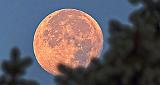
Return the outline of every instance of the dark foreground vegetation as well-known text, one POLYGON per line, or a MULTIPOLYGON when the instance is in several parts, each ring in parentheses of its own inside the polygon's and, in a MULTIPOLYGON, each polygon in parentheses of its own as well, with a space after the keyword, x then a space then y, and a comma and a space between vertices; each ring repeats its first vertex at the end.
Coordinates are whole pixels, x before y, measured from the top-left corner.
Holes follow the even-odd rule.
POLYGON ((25 75, 27 67, 29 67, 32 63, 33 62, 31 58, 26 56, 27 57, 22 58, 20 57, 20 53, 19 49, 15 47, 15 48, 12 49, 10 55, 10 59, 8 60, 4 60, 1 64, 1 68, 3 72, 3 73, 0 77, 0 85, 39 85, 36 81, 32 80, 28 80, 23 78, 24 74, 25 75))
POLYGON ((103 60, 102 62, 98 61, 100 60, 94 59, 90 66, 86 69, 80 67, 76 69, 72 69, 68 67, 61 65, 59 67, 60 71, 65 74, 64 75, 58 76, 56 76, 55 81, 56 81, 58 85, 160 85, 160 0, 129 0, 130 3, 136 6, 139 6, 139 9, 136 10, 130 14, 129 18, 131 25, 124 24, 116 20, 110 20, 109 27, 108 31, 109 29, 110 36, 108 40, 110 46, 108 50, 103 56, 103 60))

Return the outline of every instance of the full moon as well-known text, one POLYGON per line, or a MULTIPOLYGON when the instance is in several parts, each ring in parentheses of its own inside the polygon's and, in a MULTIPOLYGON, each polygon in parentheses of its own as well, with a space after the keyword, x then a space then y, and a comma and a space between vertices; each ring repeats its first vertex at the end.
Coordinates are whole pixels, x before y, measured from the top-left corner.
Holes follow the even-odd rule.
POLYGON ((90 63, 93 58, 99 58, 102 50, 103 44, 103 35, 100 27, 96 21, 89 15, 86 13, 76 9, 61 9, 50 14, 45 18, 42 21, 39 25, 35 32, 33 44, 34 52, 37 60, 41 67, 44 69, 48 72, 54 75, 58 75, 62 74, 58 69, 58 64, 63 64, 74 69, 74 68, 78 67, 82 67, 86 68, 90 63))

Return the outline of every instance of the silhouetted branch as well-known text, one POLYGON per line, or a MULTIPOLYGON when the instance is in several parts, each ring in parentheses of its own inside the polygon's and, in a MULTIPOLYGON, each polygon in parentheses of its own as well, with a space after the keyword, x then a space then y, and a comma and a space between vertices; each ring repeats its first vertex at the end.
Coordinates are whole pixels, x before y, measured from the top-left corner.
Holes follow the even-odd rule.
POLYGON ((58 76, 55 78, 56 82, 60 85, 160 85, 160 40, 159 35, 160 27, 159 22, 160 24, 160 1, 158 0, 129 0, 132 4, 137 5, 135 4, 140 4, 142 5, 139 9, 134 11, 129 17, 130 21, 131 21, 132 25, 127 25, 123 24, 116 20, 111 20, 109 24, 109 30, 110 36, 108 40, 109 42, 109 48, 107 52, 103 55, 104 59, 103 63, 99 62, 99 60, 93 60, 91 64, 90 64, 88 68, 78 68, 72 69, 68 67, 62 66, 61 65, 59 70, 65 75, 58 76))
POLYGON ((2 63, 2 71, 5 73, 1 76, 0 77, 0 85, 38 85, 38 83, 37 82, 32 80, 28 80, 21 78, 25 73, 28 66, 29 67, 32 63, 33 62, 32 59, 30 57, 20 58, 20 52, 18 48, 13 48, 11 51, 10 60, 4 60, 2 63))

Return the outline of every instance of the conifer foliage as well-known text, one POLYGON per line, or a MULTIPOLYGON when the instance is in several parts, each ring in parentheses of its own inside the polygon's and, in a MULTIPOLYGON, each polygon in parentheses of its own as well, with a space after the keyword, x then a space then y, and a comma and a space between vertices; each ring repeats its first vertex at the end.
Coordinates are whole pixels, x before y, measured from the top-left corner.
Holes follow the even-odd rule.
POLYGON ((58 85, 160 85, 160 0, 129 0, 130 3, 136 6, 140 3, 139 9, 136 10, 130 14, 129 18, 131 25, 123 24, 120 22, 116 20, 110 20, 109 27, 109 32, 110 36, 108 40, 109 44, 109 49, 103 56, 103 63, 96 59, 93 60, 90 66, 86 69, 80 67, 75 69, 72 69, 63 65, 59 65, 59 70, 64 74, 62 75, 56 76, 55 81, 56 81, 58 85))
POLYGON ((32 63, 33 62, 31 58, 30 57, 26 57, 22 58, 20 57, 20 53, 19 49, 15 47, 15 48, 12 49, 10 55, 10 59, 8 60, 3 61, 1 65, 3 73, 0 77, 0 85, 38 85, 38 83, 36 81, 24 79, 22 76, 25 75, 26 71, 26 70, 32 63))

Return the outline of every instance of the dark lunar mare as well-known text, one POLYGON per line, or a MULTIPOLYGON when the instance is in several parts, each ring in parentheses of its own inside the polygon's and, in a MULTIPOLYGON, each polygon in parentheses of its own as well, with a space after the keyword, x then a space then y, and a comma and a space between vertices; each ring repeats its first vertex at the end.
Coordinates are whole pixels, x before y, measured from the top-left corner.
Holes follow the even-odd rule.
POLYGON ((90 39, 86 39, 81 42, 80 43, 81 48, 82 46, 82 50, 78 50, 74 55, 76 60, 78 60, 80 64, 85 65, 86 64, 88 59, 89 59, 88 54, 92 47, 92 43, 90 39))

